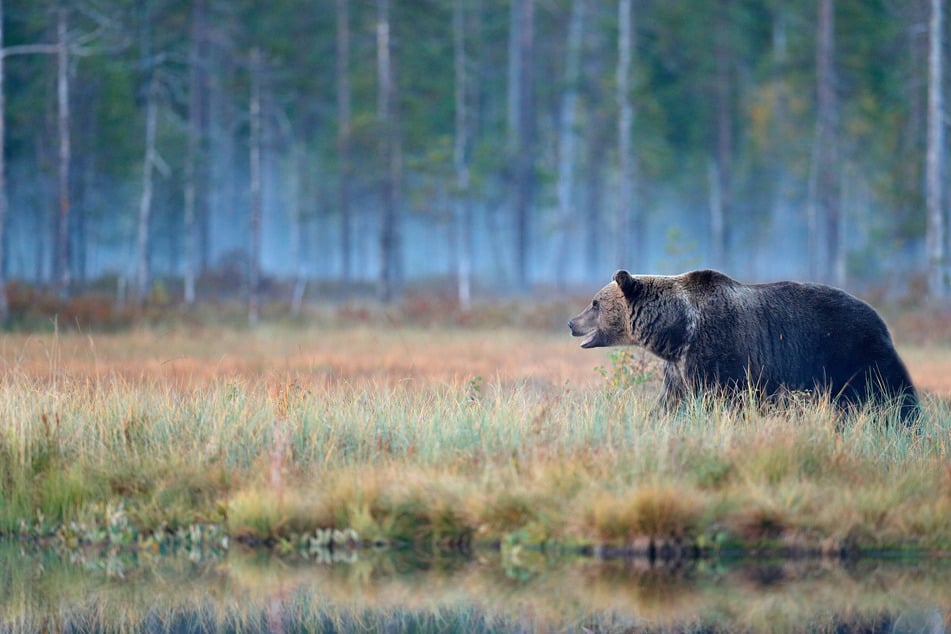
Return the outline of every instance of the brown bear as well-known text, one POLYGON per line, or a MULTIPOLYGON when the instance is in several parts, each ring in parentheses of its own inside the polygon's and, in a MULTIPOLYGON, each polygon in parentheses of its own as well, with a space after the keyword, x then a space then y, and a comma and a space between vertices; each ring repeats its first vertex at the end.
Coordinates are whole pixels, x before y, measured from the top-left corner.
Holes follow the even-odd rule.
POLYGON ((710 391, 736 396, 752 387, 762 395, 774 395, 785 390, 822 392, 841 404, 858 405, 869 402, 897 404, 902 421, 913 423, 919 414, 918 396, 907 370, 896 351, 885 323, 871 306, 844 291, 824 285, 785 281, 765 284, 744 284, 714 270, 700 270, 674 276, 638 275, 620 269, 583 312, 568 322, 572 335, 584 337, 581 348, 638 344, 664 360, 663 404, 676 407, 687 396, 710 391))

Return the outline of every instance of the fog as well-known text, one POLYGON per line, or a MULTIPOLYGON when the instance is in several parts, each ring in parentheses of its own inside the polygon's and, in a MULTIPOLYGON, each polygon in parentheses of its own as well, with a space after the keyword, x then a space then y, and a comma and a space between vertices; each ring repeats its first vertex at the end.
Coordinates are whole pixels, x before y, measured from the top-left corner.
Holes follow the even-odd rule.
POLYGON ((791 279, 823 281, 860 289, 877 286, 905 295, 926 270, 924 170, 926 150, 924 3, 899 10, 848 2, 836 9, 833 57, 817 38, 820 16, 814 6, 745 0, 731 5, 636 4, 628 33, 614 5, 576 0, 461 3, 350 3, 257 5, 253 3, 100 0, 57 9, 44 3, 12 2, 4 19, 8 46, 51 44, 65 28, 66 65, 47 53, 8 56, 6 71, 6 202, 3 271, 10 280, 55 287, 57 252, 68 252, 72 291, 128 285, 140 267, 137 236, 147 237, 147 278, 178 293, 187 270, 186 189, 195 184, 194 269, 232 287, 216 290, 244 294, 253 262, 252 183, 260 155, 260 269, 264 282, 304 277, 317 289, 350 283, 368 293, 382 281, 387 213, 396 212, 396 277, 406 289, 450 289, 470 243, 473 288, 481 296, 596 288, 618 268, 663 275, 711 266, 743 281, 791 279), (158 112, 154 147, 147 147, 146 121, 149 110, 158 112), (154 182, 147 226, 139 223, 148 179, 154 182), (57 222, 68 219, 67 248, 62 248, 57 222), (470 224, 460 224, 459 203, 471 214, 470 224), (352 239, 344 254, 344 216, 352 239), (519 236, 519 218, 527 218, 527 236, 519 236), (527 257, 524 280, 517 263, 527 257))

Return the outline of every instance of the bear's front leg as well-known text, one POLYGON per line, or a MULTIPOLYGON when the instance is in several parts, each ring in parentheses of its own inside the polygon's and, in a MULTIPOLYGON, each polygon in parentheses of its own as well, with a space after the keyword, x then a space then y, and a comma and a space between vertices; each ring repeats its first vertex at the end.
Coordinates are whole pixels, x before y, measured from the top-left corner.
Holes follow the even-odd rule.
POLYGON ((658 404, 667 411, 672 411, 678 409, 682 403, 686 395, 686 385, 681 372, 675 363, 669 361, 665 361, 663 366, 664 380, 663 390, 658 404))

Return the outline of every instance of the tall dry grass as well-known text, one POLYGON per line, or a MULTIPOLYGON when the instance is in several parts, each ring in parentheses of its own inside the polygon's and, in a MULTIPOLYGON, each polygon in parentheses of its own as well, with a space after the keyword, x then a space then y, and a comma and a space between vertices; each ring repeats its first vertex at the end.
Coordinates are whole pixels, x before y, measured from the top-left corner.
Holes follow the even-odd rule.
POLYGON ((511 549, 526 544, 657 548, 672 543, 715 549, 763 547, 835 552, 843 548, 948 548, 951 544, 951 410, 942 396, 925 394, 921 429, 910 431, 895 422, 895 412, 866 409, 844 417, 831 406, 805 399, 776 407, 739 407, 708 398, 672 414, 655 410, 658 385, 649 363, 633 373, 606 353, 580 351, 562 337, 516 331, 334 329, 198 332, 145 332, 106 336, 7 337, 2 344, 4 371, 0 392, 0 532, 85 540, 109 534, 118 509, 134 539, 205 523, 221 523, 230 536, 303 548, 336 529, 337 539, 432 544, 494 542, 511 549))

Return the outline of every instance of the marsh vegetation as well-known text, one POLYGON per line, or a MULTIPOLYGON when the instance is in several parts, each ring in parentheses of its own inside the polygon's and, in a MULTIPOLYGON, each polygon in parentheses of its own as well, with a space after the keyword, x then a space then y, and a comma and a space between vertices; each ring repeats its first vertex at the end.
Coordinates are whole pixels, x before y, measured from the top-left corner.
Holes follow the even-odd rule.
MULTIPOLYGON (((951 549, 951 404, 938 392, 924 390, 922 422, 913 432, 889 422, 896 412, 871 408, 843 415, 829 405, 798 397, 779 406, 736 405, 705 398, 670 414, 654 408, 659 387, 653 362, 628 351, 589 354, 557 335, 514 329, 337 327, 315 328, 266 327, 258 330, 144 330, 104 336, 71 333, 7 336, 2 344, 5 370, 0 390, 0 531, 8 538, 27 538, 68 547, 114 540, 129 548, 151 547, 200 526, 227 540, 299 552, 333 543, 355 548, 372 544, 433 549, 489 546, 665 556, 747 552, 836 554, 899 549, 929 551, 951 549)), ((948 358, 939 351, 910 347, 907 354, 913 374, 919 357, 939 368, 948 358)))
POLYGON ((656 363, 632 349, 587 352, 544 325, 498 326, 375 320, 358 311, 348 319, 315 319, 311 325, 266 325, 262 327, 150 326, 112 334, 61 332, 4 335, 0 405, 0 630, 187 628, 253 631, 272 626, 438 631, 503 631, 515 628, 616 630, 634 627, 667 631, 700 627, 753 629, 780 624, 790 630, 945 619, 949 570, 940 555, 951 547, 951 404, 947 399, 951 363, 945 341, 907 339, 901 351, 923 393, 924 416, 915 431, 888 422, 896 413, 872 408, 848 414, 803 397, 776 407, 703 400, 671 414, 653 408, 660 388, 656 363))

